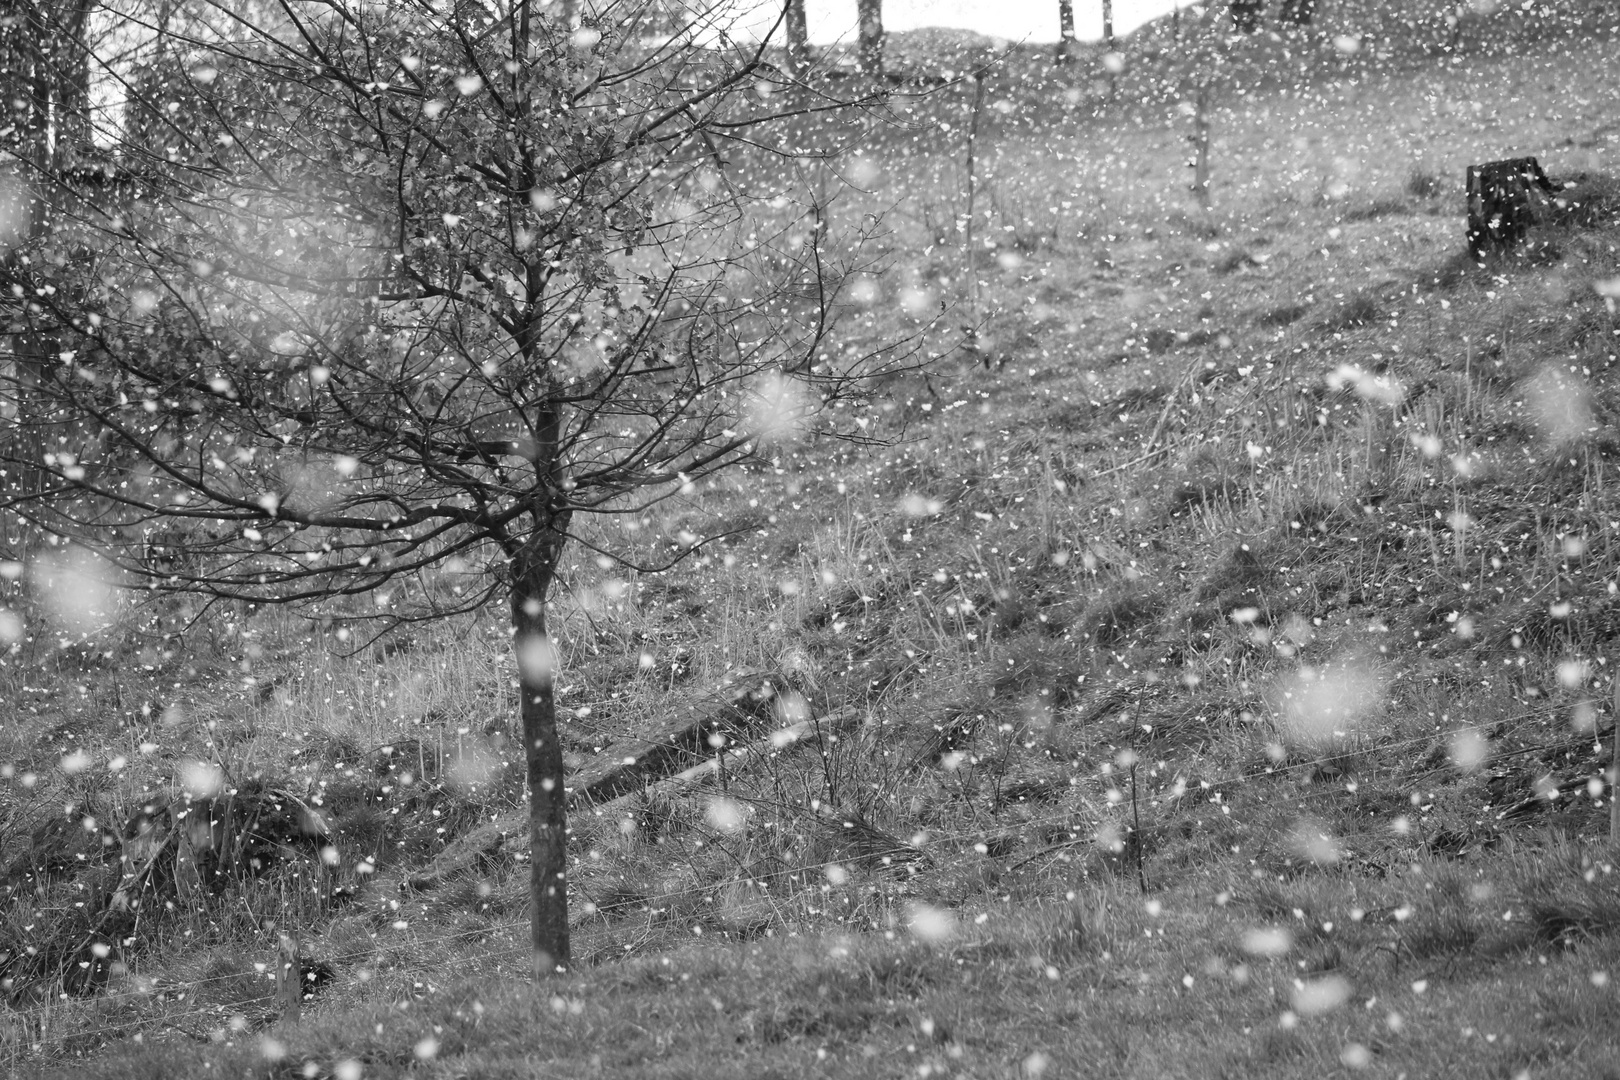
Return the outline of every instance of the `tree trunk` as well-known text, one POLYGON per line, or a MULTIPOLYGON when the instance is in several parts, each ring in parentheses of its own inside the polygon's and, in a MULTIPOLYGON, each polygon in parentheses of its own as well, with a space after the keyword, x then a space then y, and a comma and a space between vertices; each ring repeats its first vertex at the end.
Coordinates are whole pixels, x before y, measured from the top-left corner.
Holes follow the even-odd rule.
POLYGON ((1056 60, 1060 65, 1073 61, 1076 49, 1076 33, 1073 0, 1059 0, 1060 40, 1057 47, 1056 60))
MULTIPOLYGON (((50 36, 32 5, 0 0, 0 151, 8 151, 26 165, 12 173, 21 182, 6 193, 4 211, 9 211, 8 235, 0 237, 0 263, 9 262, 11 246, 22 247, 42 238, 52 226, 53 165, 51 145, 50 107, 55 80, 63 76, 52 71, 52 48, 61 46, 60 39, 50 36)), ((37 324, 24 307, 11 321, 9 360, 13 367, 16 415, 5 431, 6 453, 30 463, 14 469, 8 482, 13 492, 37 493, 44 486, 44 474, 39 465, 46 447, 32 392, 52 364, 58 350, 53 336, 37 324)), ((76 58, 82 65, 85 59, 81 52, 76 58)))
POLYGON ((93 0, 74 0, 60 37, 54 44, 52 66, 57 82, 54 98, 55 115, 54 128, 55 154, 58 167, 81 163, 91 145, 88 29, 93 0))
POLYGON ((805 0, 786 0, 785 21, 788 69, 794 77, 802 77, 808 62, 808 33, 805 0))
POLYGON ((1113 7, 1112 0, 1102 0, 1103 39, 1105 46, 1111 48, 1114 44, 1113 15, 1113 7))
POLYGON ((0 96, 0 145, 32 163, 38 135, 43 131, 34 102, 34 73, 37 57, 37 44, 32 27, 21 6, 9 0, 0 0, 0 96))
POLYGON ((520 711, 530 803, 532 944, 534 970, 537 977, 566 970, 571 960, 567 903, 566 797, 562 749, 557 728, 554 690, 556 655, 547 631, 546 602, 566 538, 558 528, 542 526, 511 559, 511 603, 514 644, 519 674, 520 711))
POLYGON ((862 71, 871 75, 881 75, 883 71, 883 51, 884 37, 881 12, 881 0, 857 0, 857 7, 859 30, 859 66, 862 71))

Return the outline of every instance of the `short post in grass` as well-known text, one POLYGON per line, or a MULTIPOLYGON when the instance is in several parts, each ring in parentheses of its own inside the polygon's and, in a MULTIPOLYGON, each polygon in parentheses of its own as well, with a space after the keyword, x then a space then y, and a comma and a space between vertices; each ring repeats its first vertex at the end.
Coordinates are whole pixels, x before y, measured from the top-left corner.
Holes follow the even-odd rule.
POLYGON ((1140 891, 1145 895, 1148 891, 1143 862, 1143 838, 1141 828, 1137 782, 1137 757, 1132 753, 1130 760, 1130 772, 1133 824, 1132 844, 1140 891))
POLYGON ((1611 716, 1613 724, 1611 763, 1608 773, 1608 792, 1610 811, 1610 841, 1612 847, 1620 848, 1620 673, 1616 674, 1613 685, 1613 699, 1611 707, 1611 716))
POLYGON ((299 939, 297 933, 278 932, 277 947, 276 988, 275 1000, 284 1021, 296 1021, 300 1018, 302 997, 301 956, 299 939))
POLYGON ((1468 166, 1466 177, 1467 205, 1468 216, 1467 237, 1470 252, 1476 260, 1491 254, 1507 254, 1522 242, 1530 226, 1542 217, 1546 196, 1563 190, 1563 185, 1549 178, 1533 156, 1468 166))
POLYGON ((1193 148, 1193 158, 1186 164, 1194 170, 1194 178, 1190 187, 1201 209, 1208 210, 1211 204, 1210 193, 1210 106, 1213 88, 1209 82, 1199 84, 1193 106, 1194 132, 1187 137, 1193 148))
POLYGON ((983 70, 975 70, 972 75, 973 91, 966 142, 966 204, 964 238, 965 269, 968 283, 970 325, 976 327, 978 322, 978 285, 974 236, 974 223, 976 188, 976 143, 985 90, 983 70))

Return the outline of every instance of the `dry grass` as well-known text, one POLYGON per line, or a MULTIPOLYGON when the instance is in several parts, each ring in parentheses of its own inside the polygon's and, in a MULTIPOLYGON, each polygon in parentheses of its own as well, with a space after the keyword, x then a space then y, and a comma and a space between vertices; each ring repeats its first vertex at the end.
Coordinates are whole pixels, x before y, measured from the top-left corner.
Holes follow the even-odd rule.
POLYGON ((873 1071, 1036 1074, 1106 1067, 1123 1075, 1287 1077, 1305 1068, 1371 1068, 1379 1075, 1424 1075, 1554 1063, 1561 1072, 1601 1070, 1608 1047, 1580 1034, 1607 1027, 1617 1015, 1605 977, 1619 959, 1614 938, 1541 946, 1509 881, 1564 881, 1581 856, 1566 845, 1549 858, 1522 852, 1484 867, 1424 861, 1384 878, 1334 873, 1280 882, 1211 876, 1168 886, 1147 899, 1116 885, 1080 886, 1055 899, 1016 905, 979 901, 952 913, 912 907, 885 934, 822 933, 748 944, 667 941, 658 954, 584 969, 566 982, 539 987, 510 982, 426 983, 363 1008, 253 1034, 223 1030, 209 1047, 169 1042, 72 1064, 75 1076, 159 1077, 206 1070, 241 1076, 358 1075, 680 1075, 698 1070, 721 1076, 871 1075, 873 1071))

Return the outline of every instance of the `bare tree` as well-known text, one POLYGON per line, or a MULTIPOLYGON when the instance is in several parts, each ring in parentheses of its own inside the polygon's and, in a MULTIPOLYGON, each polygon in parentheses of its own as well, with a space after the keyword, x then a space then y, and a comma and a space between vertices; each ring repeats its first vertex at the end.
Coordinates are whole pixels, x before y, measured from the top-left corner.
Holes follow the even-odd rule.
MULTIPOLYGON (((874 381, 911 362, 901 348, 856 356, 830 348, 844 279, 870 270, 861 234, 810 243, 801 222, 772 217, 748 180, 772 126, 786 122, 760 80, 779 77, 758 46, 716 45, 703 26, 652 45, 621 29, 638 25, 629 3, 592 8, 577 28, 537 3, 330 0, 318 5, 234 10, 227 36, 175 30, 168 63, 131 111, 170 137, 118 146, 117 188, 77 207, 80 258, 62 257, 63 230, 25 241, 0 279, 0 315, 55 343, 36 386, 0 371, 0 401, 45 455, 0 454, 0 505, 108 561, 129 587, 265 602, 333 605, 360 596, 384 628, 504 603, 512 626, 530 804, 534 954, 538 973, 568 966, 565 787, 553 692, 556 662, 546 615, 566 545, 576 542, 649 571, 674 564, 713 538, 681 534, 656 547, 614 548, 585 519, 641 521, 651 508, 754 456, 771 438, 865 438, 857 406, 874 381), (45 483, 26 489, 10 483, 20 465, 44 469, 45 483)), ((800 97, 793 145, 815 145, 815 111, 847 104, 800 97)), ((46 163, 31 164, 40 179, 68 183, 46 163)))

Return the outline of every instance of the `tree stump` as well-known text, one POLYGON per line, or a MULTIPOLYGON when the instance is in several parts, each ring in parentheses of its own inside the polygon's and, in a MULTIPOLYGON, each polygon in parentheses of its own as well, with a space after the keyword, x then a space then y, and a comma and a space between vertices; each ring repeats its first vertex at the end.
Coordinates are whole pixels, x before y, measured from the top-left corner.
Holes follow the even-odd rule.
POLYGON ((1235 28, 1242 33, 1252 33, 1258 29, 1264 0, 1232 0, 1230 7, 1231 17, 1235 28))
POLYGON ((1317 0, 1282 0, 1279 11, 1279 17, 1281 21, 1301 26, 1310 25, 1313 21, 1317 0))
POLYGON ((1541 218, 1545 196, 1563 190, 1563 185, 1549 178, 1533 156, 1470 166, 1467 171, 1468 241, 1470 253, 1477 259, 1492 253, 1502 254, 1511 251, 1524 239, 1529 227, 1541 218))

